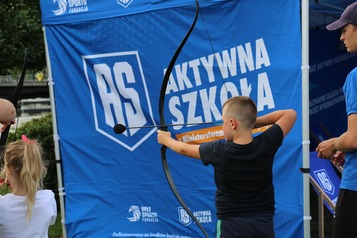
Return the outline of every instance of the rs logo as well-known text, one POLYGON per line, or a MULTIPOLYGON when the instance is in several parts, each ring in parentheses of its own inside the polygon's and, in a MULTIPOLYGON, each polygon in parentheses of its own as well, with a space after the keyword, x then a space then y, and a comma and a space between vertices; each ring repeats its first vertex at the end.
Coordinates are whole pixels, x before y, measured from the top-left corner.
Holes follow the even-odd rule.
MULTIPOLYGON (((143 126, 147 121, 141 108, 139 94, 134 88, 126 88, 125 85, 135 84, 135 79, 132 67, 126 62, 116 62, 113 67, 114 79, 112 77, 112 70, 107 64, 98 64, 94 65, 94 70, 96 74, 96 79, 98 88, 98 92, 102 102, 105 114, 105 123, 114 128, 116 118, 120 122, 127 122, 131 126, 134 122, 138 126, 143 126), (112 104, 114 108, 111 108, 112 104), (113 109, 114 112, 110 111, 113 109)), ((127 131, 125 131, 126 136, 127 131)))
POLYGON ((96 130, 106 136, 132 151, 144 141, 149 136, 156 131, 156 129, 146 130, 146 134, 135 137, 135 134, 142 130, 139 128, 126 130, 121 136, 122 140, 118 139, 113 136, 113 127, 117 124, 122 124, 128 127, 141 127, 149 124, 153 126, 154 122, 149 97, 138 53, 139 52, 127 52, 86 56, 83 57, 84 70, 86 75, 89 88, 91 92, 93 113, 96 130))
POLYGON ((179 220, 181 224, 182 223, 185 226, 187 226, 191 224, 191 218, 188 214, 184 209, 183 207, 178 207, 179 220))
POLYGON ((330 194, 333 195, 335 190, 335 188, 327 173, 325 169, 321 169, 321 170, 314 171, 314 173, 320 186, 325 192, 330 194))

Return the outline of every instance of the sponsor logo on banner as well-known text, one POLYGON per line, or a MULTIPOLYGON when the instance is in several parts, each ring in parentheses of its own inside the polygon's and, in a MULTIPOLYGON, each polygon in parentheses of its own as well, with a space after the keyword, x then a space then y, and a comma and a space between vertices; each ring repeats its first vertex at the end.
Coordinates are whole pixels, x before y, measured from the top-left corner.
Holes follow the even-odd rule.
POLYGON ((191 217, 189 215, 183 207, 178 207, 178 211, 179 219, 180 223, 184 225, 185 226, 186 226, 190 225, 192 221, 191 222, 191 217))
POLYGON ((333 195, 335 190, 335 187, 327 173, 325 169, 321 169, 321 170, 314 171, 314 173, 321 188, 327 193, 333 195))
POLYGON ((137 221, 146 222, 158 222, 158 216, 157 212, 153 212, 151 207, 149 206, 141 206, 141 207, 134 205, 133 205, 129 208, 129 212, 132 216, 126 218, 131 222, 139 222, 137 221))
POLYGON ((210 210, 207 210, 203 211, 199 211, 193 212, 194 215, 200 223, 212 223, 212 214, 210 210))
POLYGON ((151 135, 156 132, 156 128, 143 128, 144 126, 155 125, 148 92, 138 52, 136 51, 122 52, 106 54, 83 56, 84 73, 85 73, 91 95, 95 126, 97 131, 131 151, 133 151, 151 135), (120 136, 113 136, 113 127, 117 124, 125 125, 128 129, 123 132, 120 136))
MULTIPOLYGON (((202 211, 197 211, 193 212, 193 214, 200 223, 212 223, 212 214, 210 210, 206 210, 202 211)), ((180 223, 186 226, 190 225, 192 222, 191 218, 183 207, 178 207, 178 211, 179 219, 180 223)))
POLYGON ((65 14, 65 13, 72 14, 76 13, 87 12, 88 11, 88 7, 87 0, 54 0, 54 3, 57 4, 58 8, 56 10, 52 10, 54 14, 59 16, 65 14))
POLYGON ((126 8, 130 5, 133 0, 117 0, 117 3, 122 6, 126 8))
POLYGON ((140 210, 138 206, 133 205, 133 206, 130 207, 129 212, 130 213, 133 215, 131 217, 127 217, 128 220, 132 222, 136 222, 140 220, 141 214, 140 210))

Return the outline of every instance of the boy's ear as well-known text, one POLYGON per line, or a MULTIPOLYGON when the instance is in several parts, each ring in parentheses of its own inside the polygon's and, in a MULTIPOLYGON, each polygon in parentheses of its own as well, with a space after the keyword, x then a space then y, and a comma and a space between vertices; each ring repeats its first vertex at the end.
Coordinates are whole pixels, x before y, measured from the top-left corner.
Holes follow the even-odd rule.
POLYGON ((230 120, 231 127, 234 131, 238 126, 238 121, 233 118, 228 119, 230 120))

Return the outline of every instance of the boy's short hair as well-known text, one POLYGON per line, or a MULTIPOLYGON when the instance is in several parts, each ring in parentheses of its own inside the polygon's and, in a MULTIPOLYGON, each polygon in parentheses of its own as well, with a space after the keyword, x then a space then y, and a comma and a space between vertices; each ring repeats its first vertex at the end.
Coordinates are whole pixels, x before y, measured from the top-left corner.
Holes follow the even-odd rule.
POLYGON ((224 116, 231 117, 232 117, 241 122, 247 128, 252 128, 255 126, 257 115, 257 108, 255 103, 253 100, 246 96, 236 96, 234 97, 229 99, 223 104, 223 108, 225 108, 226 115, 224 116))

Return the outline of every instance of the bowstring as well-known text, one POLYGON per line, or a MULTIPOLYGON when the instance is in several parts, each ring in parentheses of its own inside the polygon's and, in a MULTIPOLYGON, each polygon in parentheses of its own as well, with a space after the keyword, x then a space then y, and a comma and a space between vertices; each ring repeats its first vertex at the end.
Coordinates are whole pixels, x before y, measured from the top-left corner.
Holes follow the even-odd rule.
MULTIPOLYGON (((199 14, 202 20, 203 25, 205 29, 208 40, 210 44, 211 51, 213 52, 214 57, 216 60, 216 61, 218 65, 218 60, 216 54, 216 53, 211 36, 208 30, 208 28, 205 21, 204 17, 202 13, 202 7, 199 12, 199 14)), ((225 81, 222 77, 223 85, 227 93, 228 94, 227 84, 226 86, 225 81)), ((220 67, 219 64, 218 67, 220 67)), ((226 96, 228 97, 228 95, 226 96)))

